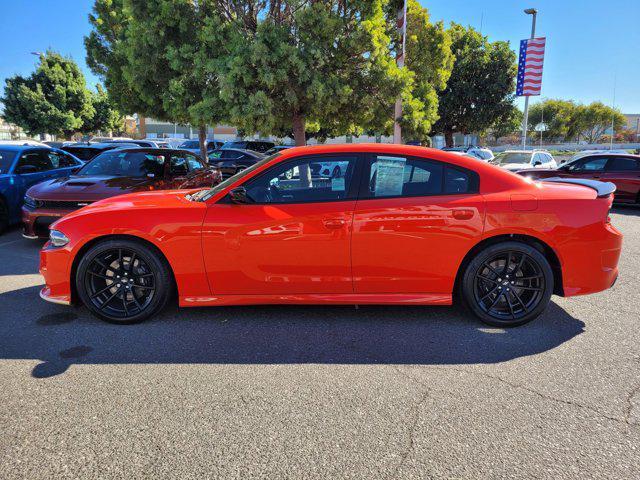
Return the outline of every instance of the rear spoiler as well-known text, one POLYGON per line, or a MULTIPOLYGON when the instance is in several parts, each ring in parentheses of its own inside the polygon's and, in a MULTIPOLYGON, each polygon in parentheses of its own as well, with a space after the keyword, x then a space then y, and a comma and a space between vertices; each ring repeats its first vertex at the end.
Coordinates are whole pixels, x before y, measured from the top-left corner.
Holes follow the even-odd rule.
POLYGON ((597 197, 602 198, 607 197, 616 191, 616 185, 611 182, 603 182, 595 180, 572 178, 551 177, 553 178, 542 179, 543 182, 565 183, 579 185, 589 187, 597 192, 597 197))

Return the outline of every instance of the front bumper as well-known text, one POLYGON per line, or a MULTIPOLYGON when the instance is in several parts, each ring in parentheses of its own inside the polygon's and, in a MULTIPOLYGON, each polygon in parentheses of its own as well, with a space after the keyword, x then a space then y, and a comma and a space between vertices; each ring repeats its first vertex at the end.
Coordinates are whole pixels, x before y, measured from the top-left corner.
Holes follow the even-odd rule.
POLYGON ((66 247, 54 248, 47 242, 40 252, 40 266, 39 270, 45 281, 45 286, 40 293, 40 297, 45 300, 54 303, 68 305, 72 303, 71 275, 72 255, 70 251, 66 247))
POLYGON ((23 205, 22 212, 23 236, 30 239, 43 238, 48 238, 49 234, 49 227, 51 224, 74 210, 70 209, 31 209, 23 205))

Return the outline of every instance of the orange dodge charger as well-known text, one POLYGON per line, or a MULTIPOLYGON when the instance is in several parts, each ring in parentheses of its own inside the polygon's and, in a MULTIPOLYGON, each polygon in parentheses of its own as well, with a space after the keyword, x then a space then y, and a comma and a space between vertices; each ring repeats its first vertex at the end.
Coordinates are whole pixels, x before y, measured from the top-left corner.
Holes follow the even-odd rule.
POLYGON ((553 293, 566 296, 594 293, 611 287, 617 278, 622 236, 608 221, 615 188, 613 184, 587 180, 558 178, 535 182, 473 158, 422 147, 376 144, 350 144, 292 148, 272 155, 210 189, 133 193, 99 201, 63 217, 50 227, 50 239, 42 249, 40 270, 46 281, 40 297, 62 305, 81 302, 98 317, 116 323, 134 323, 158 313, 175 294, 181 306, 269 304, 363 304, 448 305, 458 298, 483 322, 503 327, 523 324, 537 317, 547 306, 553 293))

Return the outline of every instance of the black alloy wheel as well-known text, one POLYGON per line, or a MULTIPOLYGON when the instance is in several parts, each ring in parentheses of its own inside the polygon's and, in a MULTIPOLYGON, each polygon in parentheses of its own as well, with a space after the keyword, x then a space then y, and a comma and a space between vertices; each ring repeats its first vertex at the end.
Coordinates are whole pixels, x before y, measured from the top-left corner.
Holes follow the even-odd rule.
POLYGON ((548 304, 553 290, 553 274, 549 263, 544 255, 534 247, 520 242, 506 242, 488 247, 477 255, 470 263, 465 271, 462 283, 462 296, 469 307, 482 321, 494 326, 508 327, 521 325, 532 320, 541 314, 548 304))
POLYGON ((143 321, 161 310, 166 304, 170 296, 173 283, 167 264, 157 252, 143 244, 128 240, 108 240, 99 243, 91 248, 81 259, 77 271, 76 282, 77 290, 81 299, 94 315, 109 322, 125 324, 143 321))

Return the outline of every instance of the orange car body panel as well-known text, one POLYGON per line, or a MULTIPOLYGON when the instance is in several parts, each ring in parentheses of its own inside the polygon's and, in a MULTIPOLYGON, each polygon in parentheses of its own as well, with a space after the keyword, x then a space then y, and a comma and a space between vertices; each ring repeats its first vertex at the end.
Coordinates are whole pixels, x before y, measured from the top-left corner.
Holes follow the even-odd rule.
POLYGON ((140 238, 160 249, 173 270, 181 306, 287 303, 308 304, 450 304, 456 276, 465 256, 481 241, 500 235, 526 235, 544 242, 557 256, 561 268, 563 292, 566 296, 597 292, 610 287, 618 274, 617 266, 623 236, 606 221, 612 198, 596 198, 596 191, 582 186, 533 182, 484 162, 438 150, 403 145, 349 144, 292 148, 204 202, 192 202, 186 199, 187 190, 129 194, 101 201, 70 214, 51 226, 66 233, 71 242, 60 249, 46 245, 41 253, 41 271, 47 283, 40 295, 61 303, 72 303, 73 259, 93 240, 110 235, 126 235, 140 238), (239 205, 219 202, 231 190, 278 162, 301 155, 342 152, 384 153, 422 157, 463 167, 476 172, 480 178, 479 193, 467 194, 351 200, 298 204, 239 205))

